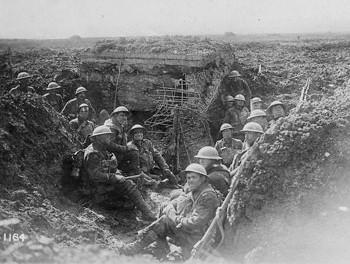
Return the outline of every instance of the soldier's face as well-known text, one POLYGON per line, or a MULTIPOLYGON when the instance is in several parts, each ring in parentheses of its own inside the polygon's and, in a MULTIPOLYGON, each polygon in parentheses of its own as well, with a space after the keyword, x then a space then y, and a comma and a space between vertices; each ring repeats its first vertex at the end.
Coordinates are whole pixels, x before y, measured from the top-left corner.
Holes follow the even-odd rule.
POLYGON ((256 102, 254 103, 253 104, 253 108, 256 109, 261 109, 262 107, 262 102, 256 102))
POLYGON ((209 159, 206 159, 200 158, 198 159, 198 163, 204 167, 204 168, 208 168, 211 164, 213 162, 209 159))
POLYGON ((133 139, 136 141, 141 141, 143 138, 143 131, 141 130, 136 130, 134 133, 133 139))
POLYGON ((278 119, 277 118, 285 116, 284 107, 283 109, 282 105, 276 105, 271 108, 271 113, 274 119, 278 119))
POLYGON ((236 100, 237 107, 238 106, 243 107, 245 103, 245 101, 240 100, 236 100))
POLYGON ((99 138, 98 138, 101 143, 105 145, 109 145, 111 141, 111 134, 103 134, 105 135, 100 135, 99 138))
POLYGON ((85 120, 86 119, 88 118, 89 112, 89 108, 87 107, 82 107, 79 112, 79 117, 85 120))
POLYGON ((80 92, 80 93, 76 95, 76 96, 78 100, 82 100, 85 99, 86 95, 85 96, 85 92, 80 92))
POLYGON ((222 135, 224 139, 227 139, 232 138, 232 130, 230 129, 226 129, 222 131, 222 135))
POLYGON ((226 104, 228 108, 229 108, 233 107, 234 103, 233 101, 226 101, 226 104))
POLYGON ((28 86, 30 81, 30 78, 26 78, 19 80, 19 85, 23 87, 24 86, 28 86))
POLYGON ((256 140, 261 134, 256 132, 245 132, 245 139, 251 147, 253 145, 256 140))
POLYGON ((124 126, 127 125, 127 114, 126 114, 122 112, 114 115, 113 114, 112 121, 114 123, 116 123, 124 126))
POLYGON ((205 176, 201 176, 200 174, 193 172, 188 172, 186 175, 186 177, 189 189, 191 190, 189 191, 194 191, 198 190, 200 186, 204 183, 205 179, 205 176))

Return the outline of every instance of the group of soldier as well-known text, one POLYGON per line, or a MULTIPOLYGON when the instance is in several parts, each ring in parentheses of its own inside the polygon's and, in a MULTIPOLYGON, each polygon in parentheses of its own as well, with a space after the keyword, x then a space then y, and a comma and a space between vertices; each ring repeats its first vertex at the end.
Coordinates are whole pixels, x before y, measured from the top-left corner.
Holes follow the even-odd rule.
MULTIPOLYGON (((167 237, 172 238, 174 243, 181 247, 183 257, 188 259, 191 250, 195 243, 203 236, 223 198, 228 194, 230 183, 240 163, 241 158, 260 136, 265 133, 271 123, 286 114, 285 106, 279 101, 272 102, 265 112, 262 108, 263 101, 257 97, 253 98, 249 107, 243 94, 220 94, 224 104, 225 115, 220 130, 222 138, 216 142, 215 146, 205 146, 200 149, 195 157, 199 162, 189 164, 183 173, 186 179, 184 186, 179 185, 178 178, 171 171, 168 165, 160 153, 154 146, 152 142, 144 137, 146 130, 142 125, 136 124, 127 132, 126 128, 130 111, 124 106, 120 106, 114 109, 110 115, 104 109, 96 121, 96 113, 90 102, 86 97, 86 90, 83 86, 76 89, 75 98, 69 101, 63 106, 62 97, 56 92, 60 87, 57 83, 51 82, 45 90, 49 91, 43 97, 54 109, 68 118, 71 129, 75 131, 78 141, 83 147, 80 168, 81 192, 92 197, 96 203, 103 203, 112 202, 123 196, 127 196, 141 213, 144 219, 153 222, 143 230, 135 242, 123 245, 120 249, 121 253, 130 255, 139 253, 147 249, 159 252, 158 257, 163 259, 170 251, 167 237), (150 210, 141 193, 143 186, 167 187, 177 189, 170 202, 160 206, 158 217, 150 210)), ((20 73, 17 78, 19 84, 9 92, 36 92, 33 88, 28 85, 29 73, 20 73)), ((240 76, 237 71, 233 71, 231 75, 240 76)))

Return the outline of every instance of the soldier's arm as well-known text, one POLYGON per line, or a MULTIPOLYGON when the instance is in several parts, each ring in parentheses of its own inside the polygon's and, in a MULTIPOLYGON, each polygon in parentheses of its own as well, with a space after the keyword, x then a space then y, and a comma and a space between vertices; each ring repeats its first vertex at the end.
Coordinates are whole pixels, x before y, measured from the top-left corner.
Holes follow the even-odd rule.
POLYGON ((67 117, 69 113, 70 109, 70 101, 68 101, 64 106, 61 112, 61 114, 67 117))
POLYGON ((189 217, 183 217, 179 216, 176 220, 177 224, 179 224, 186 230, 195 230, 199 228, 205 227, 215 215, 216 210, 219 205, 219 202, 217 197, 215 193, 211 192, 210 193, 206 193, 201 197, 199 202, 192 213, 189 217))
POLYGON ((252 93, 250 88, 248 84, 245 80, 242 79, 243 84, 243 88, 246 93, 247 96, 246 100, 248 105, 250 104, 250 100, 252 97, 252 93))
POLYGON ((162 171, 167 170, 170 168, 158 150, 156 149, 151 141, 148 142, 148 143, 152 153, 153 157, 154 160, 159 167, 162 171))
POLYGON ((100 158, 98 154, 96 153, 90 153, 87 158, 86 165, 86 170, 89 176, 89 179, 97 183, 110 183, 112 184, 116 182, 116 178, 114 174, 112 173, 105 173, 102 171, 100 158))
POLYGON ((125 154, 127 152, 128 148, 127 146, 117 144, 114 142, 110 142, 110 143, 107 147, 107 151, 108 151, 115 154, 125 154))

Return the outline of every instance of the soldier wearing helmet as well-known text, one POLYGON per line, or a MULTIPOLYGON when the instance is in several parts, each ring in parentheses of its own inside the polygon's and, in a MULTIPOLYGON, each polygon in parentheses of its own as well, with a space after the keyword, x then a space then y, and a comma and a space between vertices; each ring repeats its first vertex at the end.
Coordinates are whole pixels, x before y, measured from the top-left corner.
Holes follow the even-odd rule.
POLYGON ((255 109, 257 110, 253 110, 247 119, 247 122, 255 122, 261 125, 263 129, 264 133, 267 130, 268 126, 267 116, 265 112, 266 111, 264 111, 260 109, 255 109))
POLYGON ((228 95, 234 96, 237 94, 243 94, 245 97, 246 101, 245 103, 247 107, 249 107, 246 102, 249 102, 252 96, 252 94, 248 84, 242 77, 241 79, 241 75, 237 70, 233 70, 227 77, 228 78, 224 78, 221 89, 221 100, 224 101, 224 98, 228 95))
POLYGON ((229 169, 231 177, 232 176, 236 173, 238 167, 242 160, 244 160, 245 156, 247 152, 253 145, 258 138, 264 133, 263 129, 260 124, 259 124, 255 122, 249 122, 244 126, 242 130, 245 134, 245 140, 243 144, 243 150, 235 155, 235 156, 229 169))
POLYGON ((131 141, 126 145, 133 145, 137 148, 139 152, 140 166, 141 171, 149 175, 152 174, 156 174, 156 165, 160 169, 162 178, 167 180, 162 182, 163 184, 173 188, 177 188, 178 180, 174 174, 170 170, 168 165, 162 156, 150 140, 144 138, 145 128, 137 123, 130 129, 129 134, 131 141))
POLYGON ((88 120, 89 112, 89 106, 84 103, 79 106, 79 108, 78 117, 74 119, 69 122, 70 128, 77 133, 77 138, 80 143, 82 146, 86 146, 87 140, 88 138, 92 133, 94 129, 94 123, 88 120))
POLYGON ((254 111, 252 110, 262 109, 262 105, 263 101, 262 102, 261 98, 257 97, 255 97, 251 99, 251 110, 254 111))
POLYGON ((18 83, 18 85, 10 90, 9 92, 12 93, 22 92, 27 93, 27 92, 32 93, 36 93, 35 89, 31 86, 29 86, 29 84, 31 76, 26 72, 22 72, 20 73, 19 73, 16 79, 18 83))
POLYGON ((245 97, 241 94, 239 94, 235 96, 234 101, 234 106, 230 108, 226 111, 225 116, 223 122, 226 123, 230 124, 233 128, 233 130, 237 137, 242 137, 242 139, 244 135, 240 134, 240 130, 244 127, 243 126, 246 122, 246 120, 250 113, 247 107, 245 107, 245 97))
POLYGON ((220 204, 220 200, 216 192, 209 183, 207 174, 205 168, 199 164, 191 163, 185 170, 187 182, 189 189, 189 193, 181 195, 177 198, 171 201, 161 208, 160 217, 150 225, 141 231, 141 237, 132 243, 124 245, 120 248, 120 254, 133 255, 140 253, 146 247, 152 243, 156 242, 155 248, 158 249, 156 257, 160 259, 165 257, 170 251, 168 242, 166 238, 169 237, 175 240, 176 244, 181 247, 183 261, 189 258, 193 247, 201 238, 205 233, 215 215, 215 213, 220 204))
POLYGON ((222 135, 222 139, 216 142, 215 147, 218 152, 220 157, 222 157, 222 161, 225 166, 229 167, 231 165, 234 155, 238 152, 236 151, 242 150, 242 141, 238 139, 233 138, 233 128, 230 124, 226 123, 223 123, 220 128, 220 132, 222 135))
POLYGON ((229 187, 229 172, 226 166, 222 164, 222 159, 219 155, 217 150, 213 147, 209 146, 205 146, 199 150, 197 155, 194 157, 198 159, 198 163, 202 165, 206 169, 209 179, 209 183, 215 187, 219 191, 220 191, 223 196, 227 195, 229 187))
POLYGON ((78 87, 76 90, 75 94, 75 98, 72 99, 67 102, 61 112, 61 114, 65 116, 70 120, 76 118, 79 110, 79 105, 83 104, 84 103, 88 105, 90 110, 89 117, 88 119, 94 121, 96 117, 96 113, 90 102, 86 97, 86 94, 87 90, 83 87, 78 87))
POLYGON ((128 116, 130 113, 128 109, 124 106, 116 107, 110 115, 110 118, 105 121, 104 125, 108 127, 112 130, 113 134, 112 144, 110 144, 108 150, 116 155, 119 163, 119 169, 125 173, 129 175, 134 175, 140 173, 139 160, 139 153, 137 148, 133 145, 127 145, 127 138, 126 127, 128 123, 128 116))
POLYGON ((43 97, 57 112, 60 112, 62 110, 63 106, 63 101, 62 97, 58 92, 57 94, 57 90, 61 88, 56 82, 51 82, 45 90, 49 93, 44 94, 43 97))
POLYGON ((284 117, 286 114, 286 108, 284 104, 282 102, 278 101, 273 101, 269 106, 267 110, 267 114, 271 117, 271 119, 275 121, 279 119, 280 117, 284 117))
POLYGON ((141 212, 146 220, 156 220, 155 216, 148 207, 136 186, 132 181, 125 178, 116 168, 116 160, 111 158, 111 156, 107 149, 110 143, 113 133, 109 127, 105 126, 97 126, 94 130, 91 136, 92 142, 84 151, 84 156, 82 172, 82 179, 84 186, 85 193, 90 193, 94 198, 96 203, 100 203, 115 202, 116 199, 121 197, 127 195, 141 212))

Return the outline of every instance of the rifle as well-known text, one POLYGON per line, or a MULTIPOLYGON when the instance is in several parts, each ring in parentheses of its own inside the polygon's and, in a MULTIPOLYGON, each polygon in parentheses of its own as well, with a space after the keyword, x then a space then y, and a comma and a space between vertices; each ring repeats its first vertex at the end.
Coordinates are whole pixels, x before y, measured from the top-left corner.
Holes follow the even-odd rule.
POLYGON ((231 183, 229 192, 226 197, 221 206, 217 209, 216 214, 209 227, 204 235, 201 240, 198 241, 194 246, 191 253, 191 259, 196 258, 203 258, 202 256, 208 255, 206 253, 210 248, 210 242, 215 232, 217 227, 218 227, 221 234, 221 239, 216 248, 219 248, 222 244, 224 240, 224 234, 223 221, 226 215, 227 208, 232 198, 241 177, 246 166, 252 155, 258 147, 258 143, 259 139, 257 139, 253 145, 248 151, 246 156, 239 166, 237 172, 233 176, 231 183))

